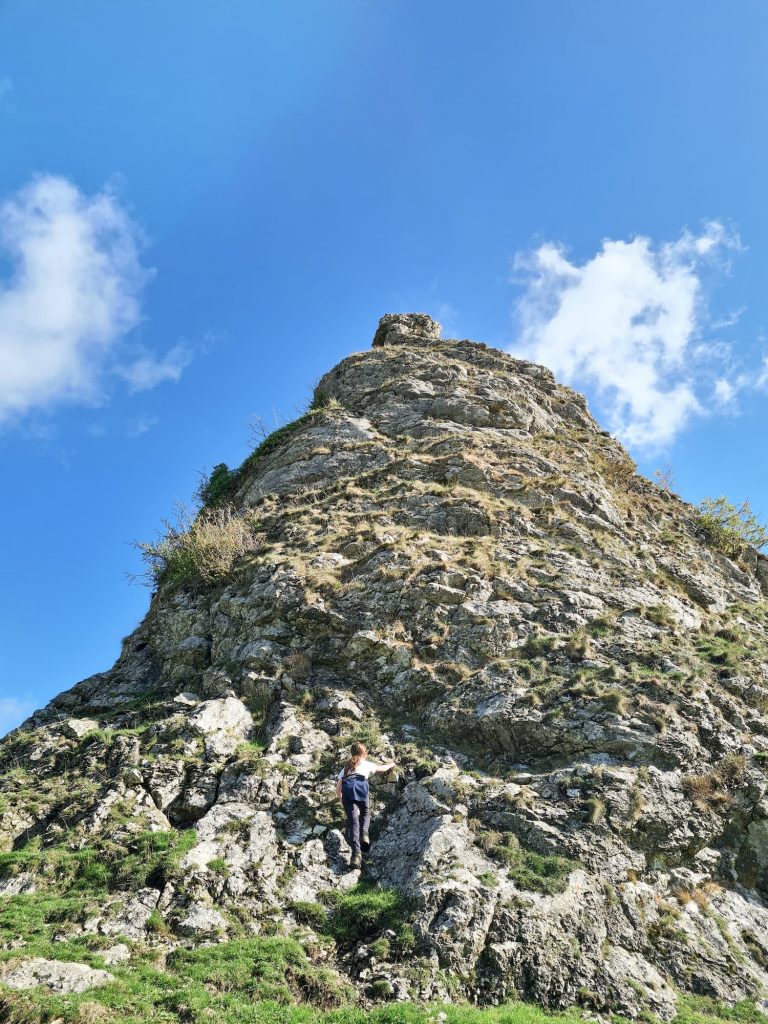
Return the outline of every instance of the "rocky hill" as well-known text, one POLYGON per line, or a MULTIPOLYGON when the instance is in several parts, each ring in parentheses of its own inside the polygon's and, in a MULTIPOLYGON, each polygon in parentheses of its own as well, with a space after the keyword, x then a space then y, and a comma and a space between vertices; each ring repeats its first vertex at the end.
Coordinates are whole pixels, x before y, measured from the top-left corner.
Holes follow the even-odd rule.
POLYGON ((113 667, 60 695, 0 745, 0 1003, 8 1020, 68 1005, 40 992, 88 992, 91 1007, 143 1005, 138 979, 164 993, 130 1020, 210 1020, 234 993, 324 1006, 403 999, 464 999, 492 1005, 520 997, 547 1006, 673 1017, 680 992, 760 1002, 768 985, 768 564, 753 550, 731 560, 705 539, 694 508, 640 476, 621 445, 595 423, 582 396, 558 384, 548 370, 471 341, 441 340, 439 324, 416 314, 384 316, 370 350, 347 357, 319 381, 309 413, 269 437, 236 472, 216 467, 199 518, 146 550, 158 581, 150 609, 113 667), (354 738, 399 764, 398 776, 375 785, 371 855, 362 875, 351 871, 333 776, 354 738), (209 1016, 200 1016, 191 977, 205 987, 209 1016))

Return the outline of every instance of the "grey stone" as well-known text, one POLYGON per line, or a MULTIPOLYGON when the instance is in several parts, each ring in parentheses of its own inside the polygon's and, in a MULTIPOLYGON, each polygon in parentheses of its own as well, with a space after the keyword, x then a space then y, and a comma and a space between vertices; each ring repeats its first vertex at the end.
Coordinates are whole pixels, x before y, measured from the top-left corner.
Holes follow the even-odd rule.
POLYGON ((72 962, 64 962, 36 957, 27 959, 12 959, 0 965, 0 982, 12 989, 23 990, 42 986, 55 993, 68 994, 78 994, 93 988, 102 986, 113 980, 114 976, 107 971, 94 969, 84 965, 72 962))

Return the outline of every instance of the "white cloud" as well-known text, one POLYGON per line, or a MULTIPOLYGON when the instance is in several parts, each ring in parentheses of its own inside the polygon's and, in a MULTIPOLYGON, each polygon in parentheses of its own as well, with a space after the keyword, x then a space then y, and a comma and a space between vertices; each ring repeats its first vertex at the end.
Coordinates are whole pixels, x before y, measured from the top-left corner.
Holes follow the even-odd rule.
POLYGON ((192 353, 189 347, 183 343, 177 343, 163 358, 158 358, 148 352, 144 352, 132 362, 120 368, 118 372, 128 382, 130 391, 136 392, 150 389, 165 381, 177 382, 180 378, 183 371, 189 364, 192 358, 192 353))
POLYGON ((9 698, 0 698, 0 737, 4 736, 7 732, 21 724, 35 709, 33 704, 29 701, 20 700, 14 697, 9 698))
POLYGON ((140 264, 140 231, 114 192, 108 188, 88 196, 63 177, 42 174, 0 204, 0 256, 6 256, 10 271, 0 281, 0 425, 64 402, 94 404, 104 399, 110 374, 122 375, 132 391, 145 390, 167 380, 177 380, 191 357, 186 345, 179 344, 160 359, 144 349, 130 361, 125 351, 125 338, 141 321, 141 293, 152 272, 140 264))
POLYGON ((760 390, 768 390, 768 355, 763 357, 760 369, 754 381, 754 387, 760 390))
POLYGON ((738 390, 738 385, 730 381, 726 378, 719 378, 714 385, 714 393, 716 398, 721 404, 726 405, 732 402, 736 395, 738 390))
POLYGON ((630 241, 604 240, 600 252, 580 265, 568 259, 562 247, 548 242, 514 264, 525 290, 516 307, 521 336, 512 353, 547 365, 562 379, 577 386, 594 388, 610 427, 628 443, 643 448, 657 448, 669 444, 695 414, 702 412, 695 361, 718 358, 718 346, 700 342, 700 335, 706 320, 703 271, 707 263, 723 267, 727 251, 740 248, 739 238, 717 221, 707 224, 698 236, 686 231, 675 241, 654 245, 650 239, 640 236, 630 241))

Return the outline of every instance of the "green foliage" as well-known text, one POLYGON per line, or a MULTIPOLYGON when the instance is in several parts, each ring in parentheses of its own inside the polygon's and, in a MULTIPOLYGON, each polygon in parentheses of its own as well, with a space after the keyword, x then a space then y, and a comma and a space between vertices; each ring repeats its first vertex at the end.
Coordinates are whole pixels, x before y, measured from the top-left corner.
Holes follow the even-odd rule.
POLYGON ((388 959, 391 954, 391 942, 386 938, 383 937, 373 941, 370 945, 371 952, 376 957, 380 959, 388 959))
POLYGON ((237 561, 255 548, 255 523, 251 512, 239 514, 229 505, 218 505, 212 508, 203 508, 194 520, 183 509, 179 511, 176 522, 164 521, 165 534, 155 541, 136 543, 147 565, 146 578, 150 584, 171 586, 199 582, 209 584, 226 578, 233 570, 237 561))
POLYGON ((711 997, 687 995, 681 995, 678 1004, 678 1013, 671 1024, 713 1024, 718 1021, 732 1021, 741 1024, 766 1024, 768 1018, 765 1014, 760 1012, 751 1000, 745 1000, 738 1002, 731 1006, 719 1002, 711 997))
MULTIPOLYGON (((90 909, 95 909, 95 904, 84 894, 62 896, 41 892, 4 897, 0 922, 0 947, 8 946, 22 937, 27 944, 23 947, 25 955, 56 956, 90 963, 90 937, 78 936, 69 941, 53 942, 53 934, 66 931, 66 926, 78 921, 90 909)), ((0 960, 18 954, 17 951, 0 948, 0 960)))
POLYGON ((160 911, 154 908, 148 917, 146 927, 152 933, 159 935, 168 934, 169 929, 160 911))
POLYGON ((738 507, 722 496, 715 499, 706 499, 699 504, 697 512, 699 529, 707 542, 730 558, 739 558, 749 546, 761 550, 768 542, 768 527, 759 522, 752 510, 747 499, 738 507))
POLYGON ((597 824, 604 818, 606 811, 606 804, 600 797, 592 796, 586 800, 587 814, 587 819, 592 824, 597 824))
POLYGON ((230 872, 225 860, 221 857, 211 859, 207 863, 207 869, 212 872, 223 877, 228 877, 230 872))
MULTIPOLYGON (((221 1024, 433 1024, 439 1014, 446 1024, 584 1024, 595 1017, 574 1008, 552 1014, 533 1004, 517 1003, 480 1008, 459 1002, 449 1005, 421 1005, 389 1002, 365 1011, 354 1004, 355 993, 338 982, 338 978, 326 969, 314 965, 299 944, 289 939, 260 938, 220 944, 192 951, 178 950, 169 957, 166 970, 160 971, 144 960, 131 967, 111 968, 117 981, 79 995, 54 995, 41 988, 30 992, 0 991, 0 1020, 5 1024, 98 1024, 221 1024), (272 998, 264 1001, 263 992, 272 992, 272 998)), ((749 1000, 730 1007, 706 997, 680 996, 675 1024, 768 1024, 768 1018, 749 1000)), ((390 993, 382 990, 378 998, 386 1001, 390 993)))
POLYGON ((254 463, 270 456, 282 444, 287 441, 304 426, 308 425, 321 409, 313 408, 306 413, 294 420, 270 432, 248 457, 238 471, 238 476, 246 467, 251 468, 254 463))
POLYGON ((215 466, 210 474, 203 476, 197 491, 196 496, 204 507, 212 507, 226 500, 230 499, 234 490, 233 484, 237 475, 227 467, 226 463, 220 463, 215 466))
POLYGON ((328 913, 325 907, 320 903, 309 901, 290 901, 288 907, 293 913, 298 922, 309 925, 315 928, 320 929, 327 924, 328 918, 328 913))
POLYGON ((558 648, 560 644, 560 640, 557 636, 551 635, 530 635, 523 646, 517 649, 517 653, 521 656, 530 659, 542 656, 545 656, 558 648))
MULTIPOLYGON (((326 899, 331 907, 326 929, 339 945, 347 947, 376 938, 385 930, 390 929, 400 932, 409 917, 411 909, 409 902, 397 890, 383 888, 368 882, 361 882, 345 892, 329 892, 326 899)), ((411 936, 403 934, 404 941, 409 944, 411 936)))
POLYGON ((549 895, 560 893, 566 890, 570 873, 579 866, 577 862, 562 856, 550 854, 542 854, 532 850, 523 848, 515 836, 509 832, 504 842, 493 847, 489 852, 506 865, 510 877, 520 888, 549 895))
POLYGON ((731 668, 735 668, 748 658, 748 652, 746 648, 720 635, 701 635, 696 645, 697 651, 705 658, 714 664, 731 668))
POLYGON ((649 607, 645 609, 645 615, 646 619, 659 626, 666 627, 674 627, 677 623, 674 615, 669 607, 663 604, 649 607))
POLYGON ((271 1000, 287 1006, 299 1001, 306 1001, 321 1009, 339 1005, 349 1000, 351 993, 340 979, 329 969, 314 965, 299 942, 291 938, 268 937, 226 942, 190 950, 179 949, 169 957, 169 968, 206 989, 222 992, 234 991, 253 1000, 271 1000))
POLYGON ((11 877, 25 871, 34 871, 45 883, 68 887, 69 892, 100 893, 116 890, 132 890, 146 886, 151 882, 163 882, 170 878, 176 870, 181 859, 196 842, 196 833, 192 828, 184 832, 142 832, 131 838, 127 845, 116 845, 105 839, 97 842, 94 846, 71 850, 64 846, 42 847, 38 841, 32 841, 21 849, 0 855, 0 878, 11 877))

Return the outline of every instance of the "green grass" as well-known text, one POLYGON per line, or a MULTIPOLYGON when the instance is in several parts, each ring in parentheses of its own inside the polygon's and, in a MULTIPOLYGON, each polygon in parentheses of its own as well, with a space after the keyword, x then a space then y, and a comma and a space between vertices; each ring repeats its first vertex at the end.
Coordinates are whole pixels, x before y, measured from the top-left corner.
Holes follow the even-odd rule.
POLYGON ((43 847, 35 839, 19 850, 0 854, 0 878, 8 878, 25 871, 31 871, 38 875, 42 884, 66 884, 70 892, 100 893, 115 890, 132 890, 143 887, 153 880, 166 880, 176 870, 181 859, 196 842, 196 834, 193 828, 183 832, 143 832, 132 838, 127 846, 115 844, 105 839, 93 846, 75 850, 68 849, 64 846, 43 847))
POLYGON ((716 665, 732 668, 736 668, 745 661, 749 660, 749 653, 745 647, 723 636, 718 635, 712 636, 702 635, 696 646, 697 652, 706 659, 716 665))
POLYGON ((521 847, 515 836, 508 833, 504 842, 492 847, 489 852, 506 865, 510 877, 519 888, 548 895, 558 894, 566 890, 570 873, 579 866, 577 862, 562 856, 541 853, 521 847))
MULTIPOLYGON (((115 970, 116 982, 79 996, 54 996, 41 993, 0 992, 0 1023, 5 1024, 48 1024, 57 1018, 63 1024, 266 1024, 431 1024, 441 1012, 446 1024, 584 1024, 590 1018, 575 1008, 553 1014, 528 1003, 512 1003, 497 1007, 482 1008, 461 1004, 386 1003, 366 1011, 354 1005, 330 1003, 325 1010, 306 1002, 305 995, 317 982, 315 968, 300 948, 286 940, 253 940, 239 944, 235 950, 230 943, 191 954, 184 950, 174 954, 168 971, 160 971, 145 963, 130 970, 115 970), (276 996, 268 1001, 258 997, 257 993, 272 990, 276 996)), ((674 1024, 768 1024, 768 1019, 749 1001, 727 1007, 705 997, 682 997, 674 1024)), ((333 988, 328 995, 332 1000, 338 997, 333 988)), ((623 1024, 624 1018, 613 1016, 617 1024, 623 1024)))
POLYGON ((411 911, 410 903, 397 890, 384 888, 362 881, 345 892, 330 892, 325 894, 330 911, 324 930, 343 948, 370 941, 386 930, 391 929, 397 933, 397 944, 404 948, 413 944, 413 934, 407 922, 411 911))

